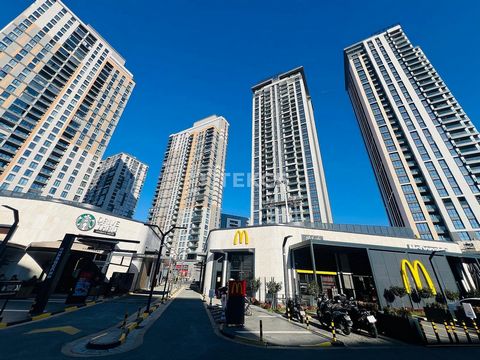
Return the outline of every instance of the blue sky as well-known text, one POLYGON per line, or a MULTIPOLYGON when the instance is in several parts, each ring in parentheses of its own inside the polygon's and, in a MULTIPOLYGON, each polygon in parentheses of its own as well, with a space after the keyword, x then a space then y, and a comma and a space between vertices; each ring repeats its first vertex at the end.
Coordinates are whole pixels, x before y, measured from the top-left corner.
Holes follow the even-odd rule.
MULTIPOLYGON (((303 64, 312 98, 334 220, 338 223, 388 224, 370 163, 344 85, 342 48, 399 22, 415 45, 420 45, 474 123, 480 116, 480 74, 479 70, 480 1, 383 1, 229 0, 210 1, 190 0, 64 0, 66 4, 85 22, 91 24, 127 61, 127 66, 134 74, 137 85, 105 155, 126 151, 150 165, 148 177, 134 217, 144 221, 148 213, 169 134, 187 128, 195 121, 211 114, 224 115, 230 124, 226 172, 249 172, 251 145, 251 86, 272 75, 303 64)), ((234 188, 228 180, 224 193, 223 208, 225 212, 248 216, 250 203, 249 188, 234 188)), ((0 15, 2 27, 32 2, 28 0, 4 1, 0 15)))

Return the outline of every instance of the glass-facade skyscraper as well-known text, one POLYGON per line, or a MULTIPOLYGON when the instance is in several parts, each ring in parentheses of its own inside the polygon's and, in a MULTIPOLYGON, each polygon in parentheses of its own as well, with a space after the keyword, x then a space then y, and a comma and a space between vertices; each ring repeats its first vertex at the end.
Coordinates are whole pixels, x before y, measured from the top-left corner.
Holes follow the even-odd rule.
POLYGON ((391 224, 395 226, 404 226, 412 228, 417 236, 424 239, 438 239, 459 241, 480 239, 480 190, 478 178, 480 174, 480 137, 479 133, 421 49, 411 43, 400 26, 395 26, 345 49, 346 86, 363 136, 391 224))
POLYGON ((125 67, 125 61, 93 28, 85 24, 59 0, 38 0, 0 31, 0 189, 5 191, 28 192, 68 200, 78 201, 82 200, 124 109, 134 86, 133 76, 125 67))
POLYGON ((275 76, 259 83, 252 88, 253 95, 252 164, 251 219, 253 225, 294 222, 315 222, 332 223, 332 218, 311 100, 306 81, 303 66, 275 76))

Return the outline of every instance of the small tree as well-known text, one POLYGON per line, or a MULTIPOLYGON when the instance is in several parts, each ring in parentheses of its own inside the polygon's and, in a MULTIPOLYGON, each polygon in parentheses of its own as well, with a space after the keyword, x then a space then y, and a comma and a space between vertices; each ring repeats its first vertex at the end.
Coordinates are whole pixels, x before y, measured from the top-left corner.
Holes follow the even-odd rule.
POLYGON ((257 293, 261 286, 261 282, 260 278, 256 278, 258 279, 252 279, 249 281, 250 289, 251 289, 252 297, 255 298, 257 293))
POLYGON ((274 279, 273 279, 266 283, 267 291, 267 292, 273 296, 272 307, 274 309, 276 309, 277 301, 277 294, 282 288, 282 283, 280 282, 275 282, 274 279))
POLYGON ((309 282, 307 286, 306 292, 308 295, 312 295, 316 298, 318 298, 320 292, 320 288, 316 280, 309 282))

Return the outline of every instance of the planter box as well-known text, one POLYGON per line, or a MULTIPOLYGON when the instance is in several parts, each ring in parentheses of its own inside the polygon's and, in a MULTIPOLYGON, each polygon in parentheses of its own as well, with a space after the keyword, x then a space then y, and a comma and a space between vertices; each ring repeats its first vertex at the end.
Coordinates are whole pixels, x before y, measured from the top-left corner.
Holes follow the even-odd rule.
POLYGON ((451 313, 444 309, 433 308, 425 307, 424 309, 425 315, 429 321, 431 321, 442 324, 445 321, 451 321, 452 319, 451 313))
POLYGON ((414 344, 424 344, 424 338, 422 333, 420 327, 418 320, 414 318, 410 317, 401 317, 393 315, 378 312, 377 315, 377 325, 379 332, 395 339, 414 344))

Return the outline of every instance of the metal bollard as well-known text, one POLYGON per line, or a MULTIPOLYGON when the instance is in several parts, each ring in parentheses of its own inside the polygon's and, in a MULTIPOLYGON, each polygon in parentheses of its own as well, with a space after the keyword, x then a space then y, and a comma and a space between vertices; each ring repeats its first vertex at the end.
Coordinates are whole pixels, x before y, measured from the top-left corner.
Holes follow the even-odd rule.
POLYGON ((450 332, 450 329, 447 322, 445 321, 444 320, 444 325, 449 339, 450 343, 454 343, 453 338, 450 332))
POLYGON ((128 312, 126 312, 124 318, 121 328, 124 329, 126 326, 128 316, 128 312))
POLYGON ((288 317, 288 321, 291 322, 291 312, 287 310, 288 317))
POLYGON ((435 322, 431 322, 432 327, 433 329, 438 343, 441 343, 441 340, 439 335, 438 330, 436 326, 435 322))
POLYGON ((332 339, 332 343, 335 343, 337 341, 336 337, 335 326, 334 322, 332 320, 331 325, 332 339))
POLYGON ((455 339, 457 343, 460 343, 458 336, 456 332, 456 330, 455 325, 453 321, 451 321, 450 324, 452 331, 454 335, 455 339))
POLYGON ((477 335, 480 341, 480 331, 476 323, 475 319, 471 319, 474 327, 476 331, 477 335))
POLYGON ((310 315, 306 314, 306 326, 308 330, 309 328, 309 316, 310 315))
POLYGON ((263 325, 262 320, 259 320, 260 332, 260 341, 263 342, 263 325))
POLYGON ((462 321, 462 325, 466 336, 467 338, 468 343, 472 343, 472 340, 468 331, 465 321, 462 321))

